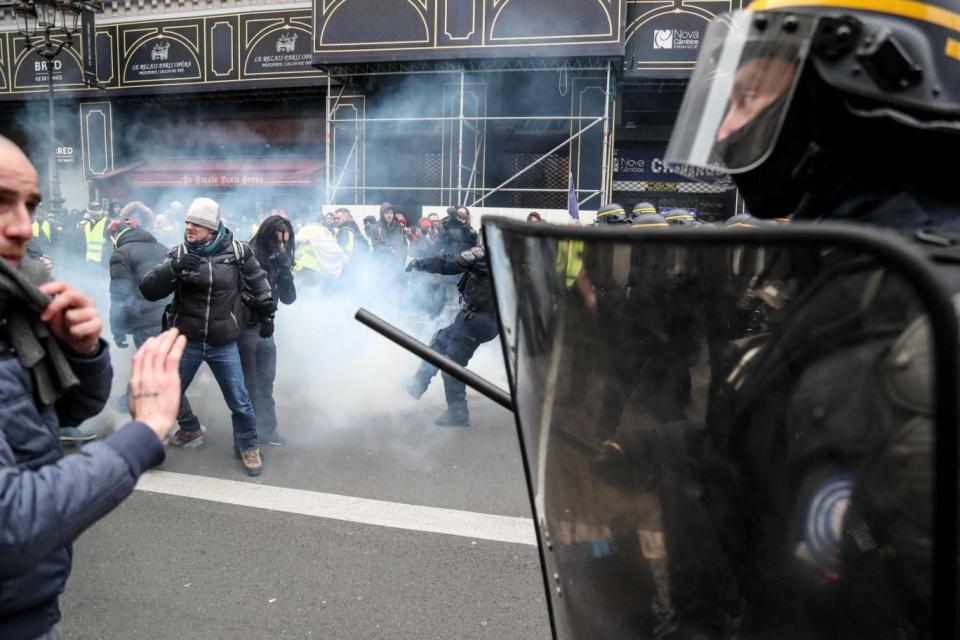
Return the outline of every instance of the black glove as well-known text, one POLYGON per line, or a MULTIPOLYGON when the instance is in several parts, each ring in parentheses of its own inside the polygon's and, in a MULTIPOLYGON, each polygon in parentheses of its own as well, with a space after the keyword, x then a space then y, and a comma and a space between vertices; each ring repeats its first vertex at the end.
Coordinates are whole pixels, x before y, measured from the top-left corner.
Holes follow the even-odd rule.
POLYGON ((171 265, 174 271, 178 276, 189 271, 197 271, 203 261, 201 257, 195 254, 186 253, 172 261, 171 265))
POLYGON ((293 271, 294 261, 288 252, 284 252, 275 255, 272 259, 275 260, 277 270, 281 277, 281 278, 293 271))
POLYGON ((128 347, 128 344, 126 340, 126 335, 121 335, 113 334, 113 340, 115 344, 118 348, 124 349, 128 347))
POLYGON ((415 259, 409 262, 404 270, 407 272, 420 269, 420 261, 415 259))
POLYGON ((260 324, 259 333, 260 337, 265 339, 271 337, 274 333, 274 318, 271 314, 270 316, 264 316, 260 318, 260 324))
POLYGON ((451 206, 446 209, 446 213, 448 217, 453 218, 457 217, 456 216, 457 211, 457 207, 451 206))

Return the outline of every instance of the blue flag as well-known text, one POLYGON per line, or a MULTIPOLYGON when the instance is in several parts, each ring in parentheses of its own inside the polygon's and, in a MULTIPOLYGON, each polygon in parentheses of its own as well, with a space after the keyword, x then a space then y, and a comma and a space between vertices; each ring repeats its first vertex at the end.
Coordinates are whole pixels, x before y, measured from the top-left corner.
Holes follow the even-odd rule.
POLYGON ((573 174, 571 171, 569 175, 568 211, 571 219, 579 221, 580 217, 579 212, 579 208, 573 174))

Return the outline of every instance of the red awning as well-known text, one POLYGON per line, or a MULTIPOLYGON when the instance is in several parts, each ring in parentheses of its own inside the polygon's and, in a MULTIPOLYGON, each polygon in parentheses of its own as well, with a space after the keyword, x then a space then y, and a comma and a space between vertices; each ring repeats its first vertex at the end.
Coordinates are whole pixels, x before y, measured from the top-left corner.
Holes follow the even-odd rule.
POLYGON ((325 167, 321 161, 311 160, 250 159, 246 160, 177 160, 155 161, 132 164, 95 178, 99 180, 109 180, 121 177, 131 187, 196 187, 219 188, 246 187, 308 187, 317 186, 317 174, 325 167))

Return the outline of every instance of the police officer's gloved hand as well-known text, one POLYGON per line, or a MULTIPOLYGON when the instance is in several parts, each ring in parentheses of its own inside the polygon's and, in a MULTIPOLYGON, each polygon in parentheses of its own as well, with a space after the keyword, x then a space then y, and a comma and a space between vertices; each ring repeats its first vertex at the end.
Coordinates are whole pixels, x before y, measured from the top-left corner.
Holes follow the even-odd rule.
POLYGON ((126 339, 126 335, 118 335, 113 335, 113 340, 115 344, 118 348, 124 349, 129 346, 126 339))
POLYGON ((202 258, 196 254, 186 253, 172 261, 171 265, 175 273, 179 276, 190 271, 197 271, 202 263, 202 258))
POLYGON ((260 317, 260 324, 259 333, 260 337, 265 339, 271 337, 274 333, 274 316, 272 315, 260 317))
POLYGON ((420 269, 420 261, 415 259, 409 262, 404 270, 407 272, 420 269))

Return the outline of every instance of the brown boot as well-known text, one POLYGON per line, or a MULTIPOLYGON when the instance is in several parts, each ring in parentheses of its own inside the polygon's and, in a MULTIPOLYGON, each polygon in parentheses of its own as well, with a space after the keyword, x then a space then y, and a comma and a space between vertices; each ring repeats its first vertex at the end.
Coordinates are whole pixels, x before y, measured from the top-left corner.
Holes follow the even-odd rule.
POLYGON ((249 476, 259 476, 262 471, 262 462, 259 447, 248 451, 241 452, 240 457, 243 464, 249 476))
POLYGON ((199 430, 189 431, 179 428, 175 434, 169 438, 168 445, 177 448, 185 448, 189 449, 196 448, 202 445, 206 429, 202 424, 199 430))

